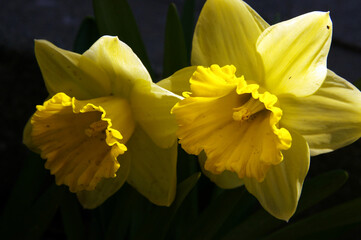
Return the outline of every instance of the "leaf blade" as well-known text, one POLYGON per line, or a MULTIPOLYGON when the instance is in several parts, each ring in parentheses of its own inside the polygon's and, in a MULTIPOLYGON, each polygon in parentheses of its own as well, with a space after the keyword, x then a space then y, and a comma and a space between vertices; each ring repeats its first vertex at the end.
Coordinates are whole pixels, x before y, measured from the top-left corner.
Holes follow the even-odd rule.
POLYGON ((166 24, 165 37, 164 50, 163 73, 163 77, 167 77, 169 76, 178 70, 188 65, 188 59, 186 46, 182 26, 177 11, 176 7, 173 3, 169 5, 166 24))

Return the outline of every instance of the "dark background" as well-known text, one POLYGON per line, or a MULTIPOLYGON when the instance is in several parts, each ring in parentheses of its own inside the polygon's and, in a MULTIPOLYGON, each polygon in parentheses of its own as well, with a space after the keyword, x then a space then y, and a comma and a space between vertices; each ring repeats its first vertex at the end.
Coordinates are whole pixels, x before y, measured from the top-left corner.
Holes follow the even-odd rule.
MULTIPOLYGON (((0 182, 1 192, 0 205, 5 204, 8 195, 16 180, 25 158, 29 155, 29 151, 22 143, 22 132, 24 125, 35 109, 35 104, 41 104, 47 95, 33 52, 33 39, 47 39, 59 47, 71 50, 79 26, 84 17, 93 15, 91 0, 17 0, 7 1, 3 0, 0 6, 0 105, 1 113, 0 136, 0 182)), ((307 12, 318 10, 329 11, 334 24, 333 41, 328 60, 328 67, 339 75, 352 82, 356 81, 361 78, 361 0, 305 0, 301 1, 263 0, 247 1, 269 24, 285 20, 307 12)), ((163 42, 166 16, 168 5, 173 1, 181 12, 183 0, 129 0, 132 9, 144 40, 152 66, 157 76, 161 76, 163 57, 163 42)), ((346 185, 334 195, 330 202, 339 202, 361 196, 361 140, 347 147, 312 159, 310 172, 311 176, 333 169, 340 168, 349 171, 350 177, 346 185)), ((197 8, 198 15, 204 1, 197 1, 197 8)))

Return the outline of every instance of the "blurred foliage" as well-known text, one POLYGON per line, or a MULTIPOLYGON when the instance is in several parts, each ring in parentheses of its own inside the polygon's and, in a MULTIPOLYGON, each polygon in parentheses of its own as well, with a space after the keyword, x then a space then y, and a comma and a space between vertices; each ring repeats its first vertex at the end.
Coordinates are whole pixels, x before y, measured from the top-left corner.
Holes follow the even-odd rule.
MULTIPOLYGON (((270 215, 258 204, 257 200, 242 187, 231 190, 223 190, 217 187, 199 173, 191 174, 178 184, 176 199, 170 207, 161 207, 154 205, 149 202, 127 184, 101 206, 94 210, 86 210, 82 209, 74 194, 70 193, 66 187, 46 184, 53 181, 53 177, 43 167, 43 161, 37 154, 31 154, 24 166, 17 183, 10 197, 1 220, 1 234, 7 239, 40 239, 46 232, 56 217, 61 220, 59 227, 64 232, 58 238, 77 239, 240 239, 338 239, 346 231, 353 230, 361 225, 361 197, 320 211, 315 206, 324 201, 345 184, 349 174, 342 170, 331 171, 306 180, 297 211, 289 223, 276 219, 270 215), (184 215, 191 212, 195 213, 191 221, 185 221, 184 215)), ((188 157, 179 161, 178 169, 193 167, 189 165, 189 157, 181 152, 179 157, 188 157)))
POLYGON ((182 25, 179 18, 175 4, 170 4, 168 11, 166 24, 165 35, 164 49, 163 70, 163 78, 169 77, 171 75, 176 71, 184 67, 189 66, 189 58, 186 47, 185 40, 183 32, 182 25))

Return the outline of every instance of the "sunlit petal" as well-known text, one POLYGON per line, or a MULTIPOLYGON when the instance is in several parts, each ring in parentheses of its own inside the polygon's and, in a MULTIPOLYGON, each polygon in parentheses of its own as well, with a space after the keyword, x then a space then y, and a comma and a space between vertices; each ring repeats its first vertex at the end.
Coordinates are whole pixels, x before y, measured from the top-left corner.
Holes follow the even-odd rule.
POLYGON ((191 61, 193 65, 211 66, 213 64, 217 64, 221 66, 233 64, 235 65, 240 75, 244 75, 246 79, 255 80, 263 78, 263 68, 261 59, 256 50, 256 43, 264 28, 263 24, 260 24, 259 16, 254 13, 254 11, 249 11, 250 7, 242 1, 236 0, 228 0, 222 1, 212 0, 208 0, 205 4, 199 17, 195 30, 193 40, 191 61))
POLYGON ((181 96, 183 92, 189 92, 190 90, 190 86, 189 81, 191 77, 196 70, 197 66, 190 66, 192 67, 187 67, 180 70, 176 72, 172 75, 169 77, 158 82, 157 85, 162 87, 180 96, 181 96))
POLYGON ((265 77, 263 83, 266 89, 276 95, 285 94, 292 94, 298 96, 305 96, 314 93, 321 85, 326 77, 327 71, 326 63, 331 41, 332 29, 332 23, 328 13, 324 12, 312 12, 272 26, 266 29, 259 38, 257 44, 257 51, 261 54, 265 70, 265 77))
POLYGON ((175 133, 177 129, 177 125, 174 116, 171 115, 170 110, 181 98, 181 97, 153 83, 147 82, 143 82, 135 85, 130 96, 130 101, 132 109, 133 109, 134 117, 139 124, 148 135, 159 147, 166 148, 173 146, 177 139, 175 133))
POLYGON ((329 70, 327 77, 320 89, 314 94, 310 96, 297 98, 293 97, 285 97, 280 100, 284 115, 282 119, 282 125, 288 128, 293 129, 304 136, 308 143, 312 154, 315 155, 322 153, 329 152, 349 144, 357 140, 361 135, 361 109, 359 105, 361 102, 361 94, 358 89, 348 82, 329 70))
POLYGON ((80 67, 80 61, 81 55, 58 48, 51 43, 45 40, 35 40, 35 54, 39 65, 48 91, 51 96, 59 92, 63 92, 70 96, 75 97, 78 99, 87 99, 110 95, 111 89, 110 79, 106 76, 105 72, 92 61, 88 61, 80 67))
POLYGON ((122 97, 128 97, 133 84, 139 79, 149 81, 151 81, 150 75, 140 60, 129 46, 119 40, 118 37, 107 36, 103 36, 88 50, 85 52, 80 60, 80 63, 86 65, 90 59, 102 69, 106 75, 105 77, 109 79, 113 95, 118 95, 122 97))
POLYGON ((247 190, 256 197, 265 210, 277 218, 288 221, 294 213, 296 209, 301 192, 303 183, 309 168, 309 152, 307 143, 302 136, 294 132, 291 132, 293 141, 292 146, 289 150, 283 151, 284 161, 278 165, 270 168, 264 181, 260 183, 254 179, 246 178, 244 180, 247 190))

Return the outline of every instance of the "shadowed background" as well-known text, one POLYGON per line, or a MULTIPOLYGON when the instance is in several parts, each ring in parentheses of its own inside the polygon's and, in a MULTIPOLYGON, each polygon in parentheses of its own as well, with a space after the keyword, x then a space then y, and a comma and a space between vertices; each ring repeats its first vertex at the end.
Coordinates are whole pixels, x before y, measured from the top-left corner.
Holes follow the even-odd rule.
MULTIPOLYGON (((41 104, 47 95, 43 81, 33 53, 33 39, 46 39, 58 46, 65 49, 72 50, 75 37, 79 26, 84 17, 93 15, 92 0, 80 0, 76 1, 68 0, 13 0, 3 2, 0 11, 0 105, 1 113, 0 136, 0 182, 2 190, 1 206, 4 205, 20 171, 24 159, 30 154, 22 142, 22 132, 24 125, 35 109, 35 104, 41 104)), ((288 19, 307 12, 318 10, 329 11, 334 24, 333 40, 328 60, 328 67, 339 75, 352 82, 356 81, 361 78, 361 4, 360 0, 306 0, 302 1, 292 0, 287 1, 277 0, 248 0, 247 2, 267 21, 271 24, 288 19)), ((181 13, 184 0, 171 0, 129 0, 149 56, 153 68, 158 79, 162 72, 164 33, 168 5, 173 1, 181 13)), ((348 199, 361 196, 361 140, 347 147, 328 154, 313 158, 309 175, 313 175, 333 169, 342 168, 349 172, 350 176, 348 182, 330 201, 338 202, 348 199)), ((197 17, 204 1, 200 0, 196 4, 197 17)))

